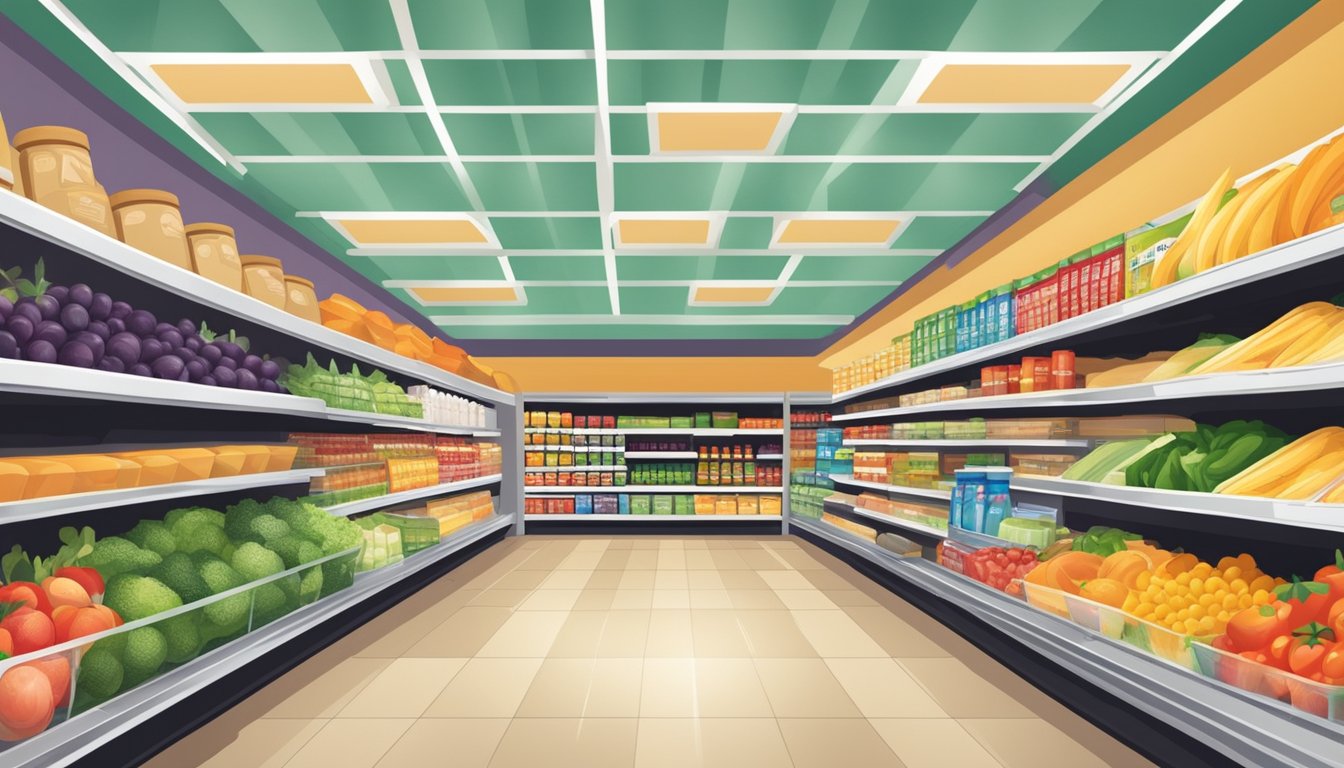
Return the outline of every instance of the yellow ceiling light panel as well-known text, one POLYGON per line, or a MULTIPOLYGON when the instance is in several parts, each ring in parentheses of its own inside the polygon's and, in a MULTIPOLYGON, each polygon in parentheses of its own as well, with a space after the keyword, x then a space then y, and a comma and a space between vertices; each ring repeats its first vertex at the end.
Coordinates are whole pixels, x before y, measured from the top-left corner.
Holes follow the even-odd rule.
POLYGON ((660 143, 658 149, 665 152, 696 151, 707 152, 763 152, 768 149, 782 115, 778 113, 665 113, 658 116, 660 143))
POLYGON ((484 231, 475 220, 463 219, 342 219, 334 220, 358 245, 404 245, 419 244, 475 246, 492 244, 484 231))
POLYGON ((711 221, 706 219, 622 219, 618 221, 619 241, 624 245, 706 245, 710 241, 711 221))
POLYGON ((815 245, 848 244, 884 245, 891 241, 901 223, 894 219, 788 219, 774 244, 815 245))
POLYGON ((945 64, 937 72, 916 101, 922 104, 1092 104, 1098 102, 1113 86, 1131 71, 1130 64, 1099 63, 1095 64, 1010 64, 1004 63, 964 64, 945 64))
POLYGON ((423 304, 469 304, 492 303, 511 303, 519 301, 516 287, 506 286, 480 287, 474 286, 452 287, 436 287, 422 286, 407 289, 423 304))
POLYGON ((348 63, 157 63, 150 66, 154 74, 185 104, 260 104, 264 103, 373 104, 374 100, 356 68, 348 63))
POLYGON ((763 304, 768 303, 777 289, 771 286, 707 286, 701 285, 695 287, 692 293, 692 302, 699 304, 763 304))

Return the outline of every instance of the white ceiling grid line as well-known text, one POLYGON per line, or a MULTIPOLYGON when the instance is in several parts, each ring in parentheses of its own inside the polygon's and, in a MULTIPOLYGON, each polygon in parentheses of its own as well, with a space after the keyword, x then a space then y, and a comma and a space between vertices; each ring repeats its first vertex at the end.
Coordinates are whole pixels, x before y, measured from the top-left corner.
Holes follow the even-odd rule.
POLYGON ((612 315, 619 316, 621 312, 615 253, 612 241, 612 217, 615 209, 614 192, 614 170, 610 134, 610 104, 606 53, 605 0, 590 0, 590 11, 594 44, 595 76, 597 96, 597 118, 594 122, 595 136, 594 146, 598 156, 595 170, 598 201, 601 217, 600 223, 605 272, 612 315))
POLYGON ((439 326, 496 326, 567 325, 657 325, 661 326, 682 325, 708 326, 719 325, 785 325, 808 326, 846 326, 854 320, 854 315, 757 315, 753 314, 725 315, 692 314, 682 315, 653 314, 616 316, 612 315, 573 314, 520 315, 490 314, 478 315, 434 315, 428 319, 439 326))
MULTIPOLYGON (((708 253, 704 247, 669 246, 652 249, 644 247, 613 247, 615 256, 657 257, 662 256, 749 256, 778 257, 792 253, 808 256, 831 257, 934 257, 943 253, 943 249, 897 249, 847 248, 838 251, 834 246, 824 245, 813 248, 791 245, 786 249, 727 249, 717 248, 708 253)), ((419 257, 464 256, 493 257, 501 255, 499 248, 397 245, 389 246, 353 248, 347 250, 346 255, 356 257, 419 257)), ((577 256, 601 257, 606 255, 606 249, 506 249, 502 254, 510 256, 567 258, 577 256)))
MULTIPOLYGON (((726 154, 713 153, 697 154, 614 155, 607 159, 613 163, 711 163, 880 164, 920 164, 943 163, 993 164, 1038 163, 1048 160, 1050 155, 881 155, 859 154, 815 155, 772 155, 744 153, 726 154)), ((453 158, 447 155, 247 155, 238 157, 239 161, 251 164, 334 164, 417 163, 436 163, 451 162, 453 158)), ((596 154, 552 155, 458 155, 457 159, 465 163, 587 163, 601 161, 601 156, 596 154)))

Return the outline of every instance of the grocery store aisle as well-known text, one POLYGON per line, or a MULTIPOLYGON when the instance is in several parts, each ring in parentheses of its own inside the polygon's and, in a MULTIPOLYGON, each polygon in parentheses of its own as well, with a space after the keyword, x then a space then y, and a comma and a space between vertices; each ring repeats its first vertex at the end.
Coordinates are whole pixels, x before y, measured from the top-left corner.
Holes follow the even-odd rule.
POLYGON ((1028 766, 1032 768, 1147 765, 1145 761, 980 653, 965 641, 815 547, 793 538, 523 538, 499 544, 313 658, 151 761, 150 766, 284 766, 291 768, 422 766, 802 766, 1028 766))

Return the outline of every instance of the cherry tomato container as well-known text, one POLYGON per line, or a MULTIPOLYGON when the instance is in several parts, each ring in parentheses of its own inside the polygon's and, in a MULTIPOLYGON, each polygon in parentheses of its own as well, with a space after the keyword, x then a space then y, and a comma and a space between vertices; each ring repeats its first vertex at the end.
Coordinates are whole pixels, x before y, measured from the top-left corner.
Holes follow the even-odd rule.
POLYGON ((1205 676, 1246 691, 1284 702, 1302 711, 1337 722, 1344 722, 1344 686, 1326 685, 1271 666, 1260 664, 1237 654, 1224 651, 1202 642, 1193 642, 1190 646, 1194 656, 1197 671, 1205 676))

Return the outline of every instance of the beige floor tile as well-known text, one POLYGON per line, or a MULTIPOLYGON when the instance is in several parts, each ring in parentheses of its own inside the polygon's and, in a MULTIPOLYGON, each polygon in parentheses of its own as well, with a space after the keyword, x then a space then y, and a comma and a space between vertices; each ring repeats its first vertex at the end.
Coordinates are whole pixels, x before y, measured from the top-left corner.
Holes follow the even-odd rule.
POLYGON ((696 656, 700 658, 749 658, 751 654, 744 634, 738 622, 738 615, 736 611, 711 611, 691 610, 691 620, 696 656))
POLYGON ((545 657, 568 616, 568 612, 530 611, 513 613, 476 655, 483 657, 545 657))
POLYGON ((651 612, 639 610, 613 610, 607 612, 595 655, 602 658, 641 658, 647 645, 651 612))
POLYGON ((871 597, 858 589, 839 589, 837 590, 822 590, 824 594, 836 605, 840 607, 875 606, 879 604, 871 597))
POLYGON ((261 716, 269 718, 320 719, 333 717, 361 690, 391 663, 392 659, 349 657, 328 668, 313 668, 310 672, 306 663, 267 687, 254 698, 280 699, 261 716), (296 691, 288 686, 301 685, 296 691))
POLYGON ((604 539, 584 539, 579 541, 575 548, 576 552, 604 552, 610 543, 610 540, 604 539))
POLYGON ((609 609, 616 593, 617 589, 601 589, 589 588, 584 590, 574 604, 572 610, 577 611, 597 611, 609 609))
POLYGON ((659 570, 655 572, 655 577, 653 587, 658 590, 684 590, 689 589, 689 584, 687 572, 683 570, 659 570))
POLYGON ((660 550, 683 550, 685 546, 685 542, 683 540, 675 538, 662 538, 657 541, 659 551, 660 550))
MULTIPOLYGON (((743 589, 727 588, 734 610, 784 610, 786 607, 776 592, 768 589, 743 589)), ((745 571, 741 573, 749 573, 745 571)))
POLYGON ((791 612, 780 610, 743 610, 737 612, 738 622, 746 638, 750 655, 756 658, 814 658, 818 655, 816 650, 801 632, 794 620, 791 612))
POLYGON ((473 606, 496 607, 515 609, 532 594, 532 590, 526 589, 499 589, 492 588, 483 590, 467 604, 473 606))
POLYGON ((590 589, 618 589, 625 571, 609 570, 599 570, 593 572, 591 576, 586 583, 585 588, 590 589))
POLYGON ((827 658, 827 665, 866 718, 923 718, 944 717, 948 716, 919 684, 894 660, 887 658, 827 658))
POLYGON ((698 703, 696 692, 696 658, 646 658, 643 662, 643 668, 639 714, 643 717, 667 717, 680 718, 696 716, 698 703))
POLYGON ((602 610, 588 611, 575 610, 569 614, 557 635, 547 655, 556 658, 591 658, 597 655, 606 622, 607 612, 602 610))
POLYGON ((658 551, 655 549, 637 549, 632 551, 629 559, 626 565, 626 571, 641 570, 653 570, 657 568, 658 558, 658 551))
POLYGON ((573 570, 558 570, 551 573, 538 587, 547 590, 560 589, 581 589, 586 588, 593 574, 593 571, 573 570))
POLYGON ((395 660, 374 678, 339 712, 338 717, 345 719, 370 718, 418 718, 467 662, 464 658, 405 658, 395 660))
POLYGON ((750 567, 758 571, 793 570, 791 566, 779 557, 771 550, 762 548, 756 550, 739 552, 743 559, 750 567))
POLYGON ((949 715, 956 718, 1035 718, 1036 714, 1000 689, 981 677, 956 658, 912 658, 898 660, 932 696, 949 715))
POLYGON ((684 542, 685 548, 688 552, 693 550, 704 551, 708 549, 708 541, 703 538, 699 538, 695 539, 689 539, 684 542))
POLYGON ((648 657, 691 657, 695 655, 695 650, 690 611, 651 611, 644 655, 648 657))
POLYGON ((632 549, 637 550, 658 550, 660 547, 660 541, 653 539, 640 538, 634 540, 632 543, 632 549))
POLYGON ((553 659, 543 661, 517 712, 517 717, 621 718, 639 712, 643 660, 635 658, 623 659, 553 659))
POLYGON ((887 657, 887 653, 844 611, 837 610, 793 611, 795 621, 803 634, 822 657, 887 657))
POLYGON ((522 589, 531 590, 540 586, 548 577, 546 573, 541 571, 519 571, 515 570, 504 574, 490 585, 490 589, 522 589))
POLYGON ((216 750, 204 744, 204 739, 196 739, 194 733, 158 755, 145 764, 146 768, 173 768, 184 765, 199 765, 203 768, 232 768, 245 765, 257 768, 280 768, 319 732, 329 722, 324 719, 297 719, 260 719, 249 722, 236 732, 236 737, 216 750))
POLYGON ((757 573, 769 588, 776 590, 796 589, 803 590, 815 590, 814 586, 802 572, 790 570, 758 570, 757 573))
POLYGON ((449 718, 513 718, 543 660, 539 658, 475 658, 467 662, 442 692, 424 712, 424 717, 449 718))
POLYGON ((377 764, 377 768, 408 768, 450 764, 455 768, 485 768, 489 763, 510 721, 505 719, 436 719, 422 718, 414 723, 387 752, 377 764), (445 749, 451 750, 451 760, 446 759, 445 749))
POLYGON ((663 719, 641 718, 639 725, 638 746, 634 765, 638 768, 687 768, 694 766, 705 768, 778 768, 791 765, 790 758, 777 724, 773 719, 663 719))
POLYGON ((707 569, 699 570, 687 570, 688 584, 689 589, 724 589, 725 585, 719 572, 713 568, 712 563, 707 569))
POLYGON ((845 612, 891 656, 901 658, 946 657, 951 655, 935 641, 883 607, 877 605, 845 607, 845 612))
POLYGON ((689 594, 691 608, 705 610, 728 610, 733 608, 733 603, 726 589, 690 589, 689 594))
POLYGON ((409 657, 464 658, 474 656, 512 614, 508 608, 468 606, 460 610, 426 635, 404 653, 409 657))
POLYGON ((677 549, 661 549, 658 554, 657 568, 660 570, 686 570, 687 566, 686 556, 684 551, 677 549))
POLYGON ((375 765, 416 721, 412 719, 395 719, 389 716, 381 718, 331 720, 319 731, 285 764, 286 768, 329 768, 336 765, 345 768, 369 768, 375 765))
MULTIPOLYGON (((862 766, 866 768, 899 768, 903 765, 868 721, 863 719, 791 719, 778 721, 795 768, 833 768, 837 766, 862 766)), ((954 764, 949 763, 946 768, 954 768, 954 764)))
POLYGON ((707 548, 703 549, 688 549, 685 554, 685 559, 687 570, 713 570, 715 567, 712 556, 707 548))
POLYGON ((557 567, 558 570, 571 570, 590 571, 594 570, 601 560, 603 554, 596 552, 576 552, 566 557, 557 567))
POLYGON ((694 663, 697 704, 696 715, 703 718, 736 717, 772 717, 773 713, 752 661, 744 658, 735 659, 723 658, 697 658, 694 663))
POLYGON ((612 550, 608 549, 603 555, 596 568, 598 570, 624 570, 627 566, 630 555, 630 550, 612 550))
POLYGON ((465 608, 468 601, 479 593, 475 590, 460 590, 440 600, 427 600, 417 606, 408 606, 410 599, 398 606, 404 609, 395 613, 390 611, 361 628, 371 632, 370 642, 364 645, 354 654, 363 657, 395 658, 405 655, 438 627, 465 608))
POLYGON ((572 609, 582 592, 582 589, 540 589, 533 593, 515 609, 521 611, 568 611, 572 609))
POLYGON ((611 610, 646 610, 651 608, 654 591, 650 589, 618 589, 612 601, 611 610))
POLYGON ((728 589, 759 590, 769 590, 770 588, 760 576, 754 571, 745 568, 738 570, 727 569, 719 571, 723 586, 728 589))
POLYGON ((1038 719, 966 719, 959 722, 1004 768, 1106 768, 1107 762, 1075 741, 1054 725, 1038 719), (1049 749, 1042 749, 1042 745, 1049 745, 1049 749))
POLYGON ((757 659, 753 662, 777 718, 860 718, 861 713, 822 660, 818 659, 757 659))
POLYGON ((720 550, 731 550, 735 549, 735 544, 732 540, 719 538, 721 539, 712 539, 707 542, 707 549, 711 551, 720 550))
POLYGON ((684 589, 654 589, 650 608, 658 610, 665 610, 690 609, 690 592, 684 589))
POLYGON ((776 593, 786 607, 793 610, 821 610, 837 608, 836 604, 829 599, 823 591, 812 589, 780 589, 776 593))
POLYGON ((750 568, 737 550, 710 550, 711 558, 716 568, 721 571, 744 570, 750 570, 750 568))
POLYGON ((656 579, 656 570, 628 570, 623 572, 618 588, 621 589, 646 589, 650 590, 655 587, 656 579))
POLYGON ((611 543, 608 546, 608 550, 630 550, 634 548, 635 540, 627 537, 625 538, 613 539, 611 543))
POLYGON ((847 578, 839 573, 828 569, 824 570, 808 570, 799 572, 816 588, 824 590, 837 590, 854 589, 856 585, 847 578))
POLYGON ((792 567, 798 570, 823 570, 827 567, 806 553, 796 548, 788 549, 783 549, 775 548, 775 552, 777 556, 792 567))
POLYGON ((908 768, 946 768, 951 765, 960 768, 1001 768, 999 764, 957 721, 950 719, 880 719, 871 721, 872 725, 889 747, 908 768))
POLYGON ((634 763, 637 723, 635 719, 609 719, 591 718, 579 719, 539 718, 535 719, 515 719, 504 734, 490 764, 490 768, 598 768, 628 768, 634 763))

